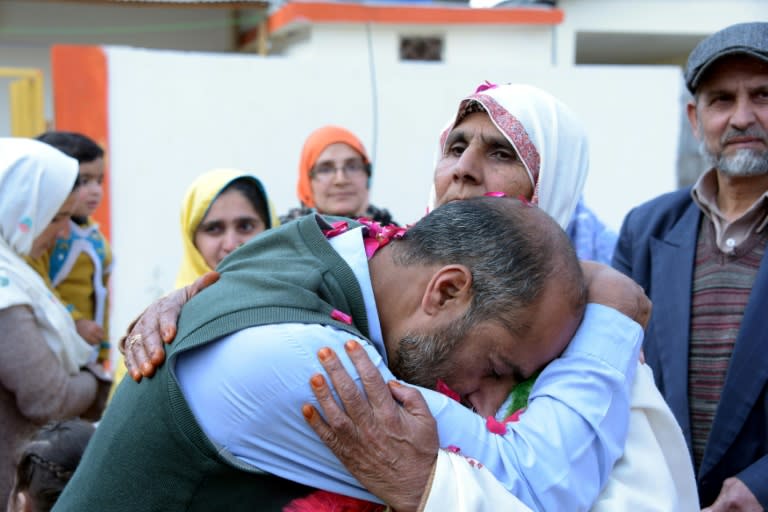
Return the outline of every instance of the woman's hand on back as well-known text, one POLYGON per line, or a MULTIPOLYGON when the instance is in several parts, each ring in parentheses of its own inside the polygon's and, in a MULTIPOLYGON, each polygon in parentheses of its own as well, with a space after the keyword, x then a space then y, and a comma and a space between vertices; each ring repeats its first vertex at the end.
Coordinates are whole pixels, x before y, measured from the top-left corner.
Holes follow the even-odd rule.
POLYGON ((142 377, 152 377, 159 366, 164 362, 165 354, 164 343, 171 343, 176 336, 176 324, 182 308, 192 297, 218 280, 220 275, 216 272, 208 272, 189 285, 168 294, 155 301, 135 320, 129 325, 127 333, 119 340, 118 349, 123 353, 128 374, 137 382, 141 382, 142 377))
POLYGON ((615 269, 606 265, 591 261, 580 261, 588 289, 588 301, 612 307, 640 324, 645 329, 650 319, 652 304, 642 288, 632 279, 615 269))

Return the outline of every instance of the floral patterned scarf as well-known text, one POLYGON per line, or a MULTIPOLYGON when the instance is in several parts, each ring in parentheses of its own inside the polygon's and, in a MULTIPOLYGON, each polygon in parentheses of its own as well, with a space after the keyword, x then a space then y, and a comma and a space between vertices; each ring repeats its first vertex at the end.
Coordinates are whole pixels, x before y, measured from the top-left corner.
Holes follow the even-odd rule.
MULTIPOLYGON (((584 186, 589 166, 589 153, 586 133, 576 116, 568 107, 548 93, 532 86, 520 84, 495 85, 486 82, 473 93, 462 100, 454 118, 440 135, 437 159, 443 152, 443 147, 449 133, 470 113, 479 112, 487 113, 497 129, 504 135, 517 152, 526 169, 534 191, 529 200, 550 215, 565 229, 572 216, 584 186)), ((435 191, 433 186, 429 204, 430 209, 435 208, 435 191)))

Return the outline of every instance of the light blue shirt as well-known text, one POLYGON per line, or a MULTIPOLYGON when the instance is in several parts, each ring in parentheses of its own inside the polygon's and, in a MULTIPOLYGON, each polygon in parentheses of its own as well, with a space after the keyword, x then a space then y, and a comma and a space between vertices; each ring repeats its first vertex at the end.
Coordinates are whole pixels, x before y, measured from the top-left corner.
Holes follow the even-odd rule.
MULTIPOLYGON (((606 306, 589 304, 580 328, 562 356, 548 365, 535 382, 528 408, 518 422, 509 424, 505 436, 488 432, 484 419, 440 393, 420 388, 437 422, 441 447, 458 446, 463 454, 481 461, 505 487, 534 510, 565 511, 588 510, 607 480, 613 465, 622 454, 628 426, 630 388, 643 335, 640 325, 606 306)), ((315 355, 321 347, 332 347, 362 389, 360 379, 342 347, 351 335, 331 327, 311 324, 279 324, 248 328, 178 356, 175 369, 182 391, 202 429, 211 440, 247 464, 292 481, 373 501, 379 501, 355 480, 306 423, 300 411, 303 403, 318 405, 308 382, 314 373, 325 373, 315 355)), ((371 340, 359 340, 385 380, 395 379, 388 367, 359 228, 332 239, 333 246, 354 271, 363 292, 371 328, 371 340)))
POLYGON ((571 220, 566 229, 568 235, 580 260, 594 260, 611 266, 613 254, 618 238, 618 234, 609 228, 598 218, 596 214, 585 205, 582 197, 578 202, 571 220))

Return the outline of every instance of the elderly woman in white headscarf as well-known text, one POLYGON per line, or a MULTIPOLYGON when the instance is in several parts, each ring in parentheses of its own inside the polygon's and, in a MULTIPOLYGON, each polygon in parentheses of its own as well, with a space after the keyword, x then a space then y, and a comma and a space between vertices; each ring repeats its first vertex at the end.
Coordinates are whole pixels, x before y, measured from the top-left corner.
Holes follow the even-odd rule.
POLYGON ((87 369, 93 350, 77 333, 71 316, 50 291, 43 280, 24 260, 24 256, 36 257, 50 247, 59 233, 66 231, 76 198, 73 190, 78 174, 78 162, 46 144, 28 139, 0 138, 0 333, 0 346, 3 354, 0 358, 0 454, 0 507, 4 506, 12 485, 14 452, 22 441, 28 437, 41 425, 51 420, 83 415, 96 419, 104 402, 109 384, 95 365, 87 369))
MULTIPOLYGON (((586 132, 573 112, 550 94, 531 86, 518 84, 496 85, 486 83, 460 102, 456 117, 441 134, 430 206, 435 207, 454 200, 495 193, 524 198, 550 214, 564 229, 569 225, 582 193, 588 172, 589 156, 586 132)), ((680 429, 653 383, 650 369, 643 365, 637 372, 631 399, 632 408, 625 454, 615 467, 606 487, 593 508, 593 512, 616 510, 698 510, 697 493, 684 439, 680 429)), ((470 465, 454 454, 440 453, 430 489, 425 494, 424 511, 440 510, 449 505, 455 510, 473 510, 498 509, 505 502, 509 510, 517 510, 518 500, 507 493, 489 473, 470 465)), ((519 421, 535 378, 515 389, 496 416, 499 421, 519 421)))
POLYGON ((548 213, 565 229, 570 220, 580 197, 588 173, 589 157, 586 133, 573 112, 564 104, 546 92, 528 85, 512 84, 498 86, 486 83, 478 88, 477 92, 462 100, 455 118, 441 134, 430 206, 438 206, 453 200, 469 198, 486 193, 501 193, 516 197, 521 196, 548 213))
MULTIPOLYGON (((457 113, 440 137, 430 208, 481 195, 507 195, 527 200, 548 213, 565 229, 574 214, 588 172, 588 149, 586 133, 573 112, 556 98, 535 87, 511 84, 498 86, 486 83, 460 102, 457 113)), ((623 456, 612 470, 606 486, 591 510, 597 512, 617 510, 680 511, 698 511, 698 502, 693 474, 682 432, 655 387, 649 369, 643 365, 637 372, 632 391, 628 438, 623 456)), ((505 510, 522 512, 532 510, 505 489, 483 464, 441 449, 420 506, 420 512, 505 510)), ((372 467, 372 460, 384 465, 393 460, 407 460, 407 454, 389 452, 379 455, 367 446, 396 445, 397 434, 392 434, 392 444, 381 438, 376 443, 364 437, 370 433, 362 427, 360 436, 347 437, 337 446, 328 444, 363 485, 378 484, 381 490, 382 475, 355 472, 354 457, 367 459, 360 467, 372 467)), ((534 377, 515 388, 494 419, 489 419, 488 427, 505 431, 509 422, 523 421, 528 396, 537 394, 534 377)), ((385 409, 375 409, 376 423, 388 425, 397 423, 394 418, 386 418, 385 409)), ((403 466, 396 471, 401 482, 410 481, 403 466)), ((391 489, 399 488, 392 482, 391 489)))

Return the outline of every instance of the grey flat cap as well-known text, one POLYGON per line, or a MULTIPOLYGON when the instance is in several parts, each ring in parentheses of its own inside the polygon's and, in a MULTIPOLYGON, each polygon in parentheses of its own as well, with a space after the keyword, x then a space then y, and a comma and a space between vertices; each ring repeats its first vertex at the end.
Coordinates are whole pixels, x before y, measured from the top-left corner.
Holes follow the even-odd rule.
POLYGON ((768 22, 753 22, 732 25, 711 35, 700 42, 691 53, 688 59, 685 72, 686 84, 690 92, 694 93, 702 76, 709 66, 721 57, 736 54, 746 54, 768 62, 768 22))

